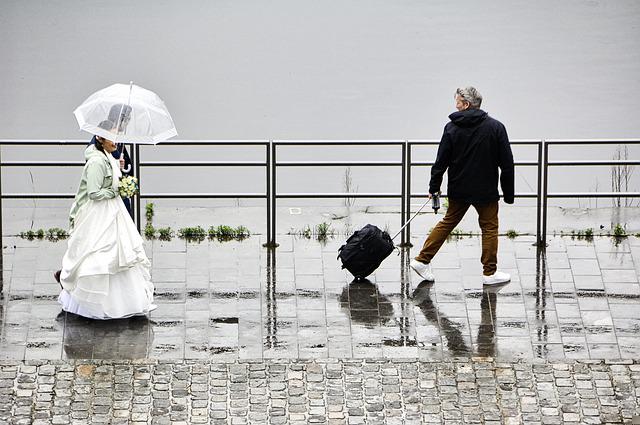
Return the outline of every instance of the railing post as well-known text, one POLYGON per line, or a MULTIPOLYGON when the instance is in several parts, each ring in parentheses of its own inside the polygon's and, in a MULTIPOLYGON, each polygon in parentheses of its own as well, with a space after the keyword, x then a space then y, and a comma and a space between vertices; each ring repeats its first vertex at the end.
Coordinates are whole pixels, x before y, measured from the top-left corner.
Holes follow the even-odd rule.
MULTIPOLYGON (((410 217, 411 193, 411 179, 410 175, 411 165, 410 161, 411 155, 411 146, 407 140, 404 140, 402 147, 402 177, 401 200, 401 226, 404 226, 408 221, 410 217)), ((410 225, 407 225, 402 231, 400 247, 411 247, 412 245, 410 241, 410 225)))
POLYGON ((141 204, 142 184, 142 180, 140 174, 140 151, 139 144, 135 144, 134 150, 133 168, 134 166, 134 175, 138 180, 140 193, 135 196, 134 199, 135 200, 134 205, 136 221, 136 225, 139 233, 141 230, 141 210, 140 206, 141 204))
POLYGON ((542 200, 542 224, 541 247, 543 250, 546 246, 547 227, 548 205, 548 167, 548 154, 549 146, 547 142, 543 138, 543 177, 542 200))
MULTIPOLYGON (((402 156, 401 165, 401 213, 400 222, 401 228, 406 222, 406 199, 407 195, 406 186, 406 167, 407 169, 406 158, 407 144, 405 140, 401 147, 401 158, 402 156)), ((406 246, 406 228, 401 233, 401 241, 400 246, 406 246)))
POLYGON ((536 245, 541 248, 545 243, 541 233, 542 207, 542 190, 543 168, 543 142, 541 139, 538 144, 537 159, 538 164, 537 167, 538 174, 537 179, 537 206, 536 215, 537 219, 536 236, 536 245))
MULTIPOLYGON (((412 144, 408 141, 406 141, 407 145, 406 158, 406 187, 405 191, 406 195, 405 223, 407 223, 411 216, 411 209, 412 189, 411 191, 412 183, 411 175, 412 169, 412 144)), ((412 247, 413 245, 411 242, 411 225, 410 223, 405 227, 406 237, 406 247, 412 247)))
POLYGON ((266 169, 267 177, 267 230, 267 242, 262 246, 269 248, 276 248, 278 245, 276 241, 276 170, 276 143, 272 140, 270 140, 267 146, 267 165, 266 169))
POLYGON ((271 176, 272 190, 271 194, 272 196, 272 239, 270 243, 271 248, 275 248, 279 246, 276 241, 277 225, 277 182, 276 178, 277 174, 277 159, 276 155, 277 151, 277 144, 275 141, 272 145, 272 152, 271 156, 272 160, 271 176))
POLYGON ((266 163, 265 167, 266 173, 266 215, 266 241, 262 246, 268 247, 271 240, 271 232, 272 228, 271 223, 271 144, 271 140, 265 144, 265 159, 266 163))
POLYGON ((3 217, 2 192, 2 144, 0 144, 0 299, 4 296, 2 295, 3 287, 4 274, 3 259, 4 248, 3 242, 3 229, 2 225, 3 217))

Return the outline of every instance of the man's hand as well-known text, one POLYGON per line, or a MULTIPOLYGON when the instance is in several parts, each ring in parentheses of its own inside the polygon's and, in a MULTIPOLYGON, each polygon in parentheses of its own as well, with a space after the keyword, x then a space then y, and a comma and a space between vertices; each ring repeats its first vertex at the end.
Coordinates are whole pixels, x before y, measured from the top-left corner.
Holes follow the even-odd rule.
POLYGON ((123 157, 121 156, 119 159, 120 169, 123 170, 125 166, 125 161, 123 157))

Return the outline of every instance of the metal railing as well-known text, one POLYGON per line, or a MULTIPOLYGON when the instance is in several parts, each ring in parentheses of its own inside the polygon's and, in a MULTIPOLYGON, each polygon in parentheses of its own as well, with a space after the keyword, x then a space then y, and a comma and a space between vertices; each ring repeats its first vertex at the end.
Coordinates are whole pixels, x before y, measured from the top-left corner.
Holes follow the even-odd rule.
POLYGON ((541 174, 543 179, 542 192, 540 197, 542 198, 542 205, 540 209, 542 213, 542 222, 541 237, 538 238, 538 243, 543 245, 546 244, 547 227, 547 207, 549 198, 562 198, 566 199, 575 198, 640 198, 640 192, 573 192, 569 193, 563 192, 549 192, 549 167, 576 166, 611 166, 640 165, 640 160, 549 160, 550 154, 549 149, 554 146, 570 145, 574 146, 623 145, 640 145, 640 139, 549 139, 544 141, 543 146, 544 151, 543 155, 544 161, 542 169, 539 174, 541 174))
MULTIPOLYGON (((143 192, 142 187, 142 179, 140 179, 140 195, 135 197, 135 210, 136 222, 139 232, 141 228, 141 199, 237 199, 265 199, 267 203, 267 224, 272 220, 270 214, 271 208, 271 174, 270 170, 271 164, 271 142, 267 140, 234 140, 200 141, 184 140, 180 141, 171 141, 163 142, 160 146, 235 146, 245 148, 253 146, 264 146, 265 161, 183 161, 179 162, 173 161, 140 161, 140 145, 135 145, 133 149, 135 153, 132 159, 136 176, 140 176, 141 169, 148 167, 160 167, 164 168, 173 167, 265 167, 266 188, 265 192, 241 193, 159 193, 143 192)), ((266 234, 268 242, 275 238, 275 234, 271 233, 273 228, 268 225, 266 234)))
MULTIPOLYGON (((538 171, 537 176, 537 193, 515 193, 515 198, 537 198, 536 219, 536 233, 538 245, 544 240, 541 231, 541 226, 543 213, 541 208, 542 202, 542 183, 543 179, 541 174, 543 162, 543 141, 535 139, 510 140, 510 144, 514 146, 536 146, 537 150, 536 161, 514 161, 515 166, 537 167, 538 171)), ((403 210, 405 215, 402 220, 402 224, 406 223, 410 218, 410 205, 411 199, 417 197, 426 198, 428 194, 426 192, 420 193, 413 193, 411 187, 411 171, 413 167, 431 167, 435 162, 435 156, 433 161, 413 161, 413 146, 437 146, 440 140, 407 140, 407 146, 406 156, 407 170, 406 185, 407 187, 406 206, 403 210)), ((407 242, 409 240, 411 223, 405 229, 407 242)), ((446 192, 441 195, 446 198, 446 192)))
MULTIPOLYGON (((266 247, 276 247, 277 219, 276 207, 278 199, 293 198, 385 198, 400 199, 401 225, 405 224, 410 216, 411 198, 426 197, 427 193, 413 193, 412 188, 411 170, 417 167, 428 167, 433 165, 433 161, 415 161, 413 150, 415 146, 437 146, 438 140, 243 140, 191 141, 185 140, 163 142, 155 148, 166 146, 263 146, 265 161, 143 161, 140 154, 140 146, 130 146, 131 158, 137 177, 143 168, 165 167, 263 167, 265 175, 265 190, 257 192, 230 193, 153 193, 144 191, 144 180, 141 178, 141 194, 135 198, 134 207, 136 225, 141 229, 141 199, 187 199, 242 198, 264 199, 266 203, 266 247), (387 167, 400 169, 401 183, 398 192, 386 193, 356 193, 352 192, 330 193, 282 193, 277 190, 278 169, 290 167, 387 167), (399 157, 388 161, 278 161, 279 148, 293 146, 351 146, 367 148, 376 147, 399 147, 399 157)), ((516 166, 537 167, 537 191, 533 193, 515 193, 516 198, 537 198, 536 231, 537 244, 543 247, 546 242, 548 198, 591 198, 640 197, 640 192, 591 192, 571 193, 549 192, 549 168, 560 166, 589 166, 640 165, 640 160, 599 160, 595 161, 579 160, 567 161, 549 160, 549 148, 555 145, 579 145, 640 144, 640 139, 595 139, 589 140, 514 140, 510 143, 515 146, 537 146, 536 160, 515 162, 516 166)), ((3 193, 2 188, 2 168, 7 167, 77 167, 85 165, 80 161, 3 161, 0 148, 0 244, 2 235, 2 199, 67 199, 75 197, 73 193, 3 193)), ((85 146, 88 141, 42 140, 0 140, 0 146, 85 146)), ((401 234, 400 245, 410 245, 410 225, 401 234)))
MULTIPOLYGON (((407 144, 405 140, 363 140, 359 141, 349 140, 342 141, 334 140, 330 141, 312 140, 274 140, 272 144, 272 167, 271 171, 273 188, 270 192, 272 198, 271 205, 273 209, 271 213, 273 230, 271 234, 275 236, 276 216, 276 199, 293 198, 299 199, 308 198, 324 199, 381 198, 401 199, 401 218, 404 217, 405 200, 406 196, 405 179, 407 164, 405 160, 407 144), (386 193, 364 193, 346 192, 324 193, 279 193, 276 189, 277 169, 286 167, 389 167, 401 169, 402 182, 398 192, 386 193), (387 161, 279 161, 277 157, 278 147, 286 147, 298 146, 351 146, 364 147, 370 149, 374 147, 400 147, 400 157, 395 160, 387 161)), ((405 244, 407 233, 403 232, 401 236, 401 244, 405 244)), ((277 246, 275 239, 268 240, 268 246, 277 246)))

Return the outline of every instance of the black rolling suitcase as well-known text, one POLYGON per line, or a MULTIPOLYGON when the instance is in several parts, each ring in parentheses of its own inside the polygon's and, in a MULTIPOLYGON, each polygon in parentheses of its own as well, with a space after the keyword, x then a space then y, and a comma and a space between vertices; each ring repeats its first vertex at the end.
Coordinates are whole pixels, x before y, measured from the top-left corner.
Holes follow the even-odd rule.
POLYGON ((395 248, 393 241, 400 233, 418 214, 427 204, 428 201, 419 208, 419 209, 411 218, 392 238, 388 233, 381 230, 374 225, 368 224, 348 238, 345 244, 338 249, 338 258, 341 260, 343 269, 347 269, 357 280, 363 279, 372 273, 379 267, 383 260, 387 258, 395 248))

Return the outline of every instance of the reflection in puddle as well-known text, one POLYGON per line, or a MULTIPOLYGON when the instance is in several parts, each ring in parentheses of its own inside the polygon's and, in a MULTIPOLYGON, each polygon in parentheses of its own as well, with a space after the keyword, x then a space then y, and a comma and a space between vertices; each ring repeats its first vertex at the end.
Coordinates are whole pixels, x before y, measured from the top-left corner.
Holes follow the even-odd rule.
POLYGON ((443 314, 438 312, 437 308, 431 297, 431 290, 433 286, 433 282, 422 281, 413 292, 413 300, 424 316, 428 321, 439 329, 449 352, 455 356, 466 356, 470 353, 470 349, 461 332, 457 323, 449 319, 443 314))
POLYGON ((153 331, 150 320, 145 316, 105 321, 93 320, 67 313, 61 313, 56 320, 64 322, 63 350, 67 357, 73 359, 137 359, 149 357, 150 346, 153 340, 153 331))
POLYGON ((157 327, 163 328, 176 327, 182 325, 182 321, 157 321, 153 324, 157 327))
POLYGON ((237 352, 238 348, 236 347, 217 347, 205 345, 198 346, 193 346, 189 347, 194 351, 199 352, 206 352, 212 354, 220 354, 233 353, 237 352))
POLYGON ((215 300, 216 299, 234 299, 238 298, 238 293, 236 292, 216 292, 211 294, 211 299, 215 300))
POLYGON ((217 318, 211 318, 209 322, 211 324, 209 325, 222 324, 236 324, 240 323, 238 317, 221 317, 217 318))
POLYGON ((390 321, 393 317, 393 308, 388 298, 378 292, 377 286, 365 278, 364 280, 354 281, 344 288, 338 298, 343 311, 351 317, 352 323, 361 324, 368 328, 375 328, 390 321))

